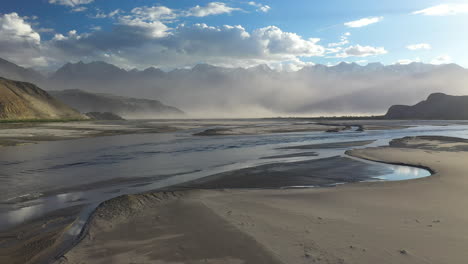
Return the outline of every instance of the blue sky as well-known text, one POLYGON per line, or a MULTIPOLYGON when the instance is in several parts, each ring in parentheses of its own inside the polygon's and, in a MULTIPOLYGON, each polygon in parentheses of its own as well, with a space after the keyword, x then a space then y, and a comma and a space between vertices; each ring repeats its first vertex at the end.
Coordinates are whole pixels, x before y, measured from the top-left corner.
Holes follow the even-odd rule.
POLYGON ((308 64, 319 63, 332 65, 342 61, 362 63, 377 62, 388 64, 418 61, 429 63, 446 63, 453 62, 468 67, 468 56, 465 50, 468 45, 468 36, 465 32, 468 25, 468 1, 427 0, 395 0, 391 1, 349 0, 311 0, 215 1, 170 0, 166 1, 138 0, 3 0, 0 9, 0 57, 10 60, 21 65, 42 68, 55 68, 68 61, 84 61, 103 60, 127 68, 142 68, 153 66, 162 68, 189 67, 197 63, 207 63, 230 67, 248 67, 265 63, 276 69, 296 70, 308 64))

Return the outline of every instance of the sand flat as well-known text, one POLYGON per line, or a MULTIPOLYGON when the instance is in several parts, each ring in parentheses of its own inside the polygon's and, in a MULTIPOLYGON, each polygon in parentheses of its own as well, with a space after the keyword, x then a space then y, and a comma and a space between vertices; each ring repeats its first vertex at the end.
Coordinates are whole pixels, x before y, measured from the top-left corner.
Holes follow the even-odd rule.
MULTIPOLYGON (((250 246, 268 257, 284 263, 452 263, 465 263, 468 258, 466 247, 468 243, 468 213, 465 209, 468 198, 468 152, 452 151, 436 151, 423 149, 380 147, 350 151, 351 156, 392 163, 401 163, 428 167, 436 172, 433 176, 416 180, 389 182, 357 183, 334 188, 287 190, 215 190, 191 191, 192 195, 179 198, 184 201, 185 210, 166 210, 165 218, 179 219, 188 208, 198 208, 203 204, 203 221, 198 221, 196 226, 201 230, 225 231, 228 236, 217 242, 230 244, 239 233, 248 237, 250 246)), ((104 237, 122 234, 121 224, 117 223, 111 230, 97 229, 93 239, 86 240, 66 254, 69 263, 80 263, 79 259, 89 259, 88 247, 102 251, 116 240, 104 237)), ((157 263, 199 263, 190 258, 196 254, 207 254, 211 244, 199 237, 198 245, 201 251, 181 253, 186 261, 167 262, 167 252, 159 255, 153 251, 148 252, 157 263)), ((140 210, 141 214, 137 217, 127 217, 126 228, 152 223, 156 225, 154 218, 158 214, 151 210, 140 210)), ((148 227, 145 237, 132 236, 135 241, 166 237, 148 227)), ((193 232, 182 222, 173 226, 176 234, 189 236, 193 232)), ((233 264, 240 254, 246 254, 243 248, 232 248, 229 258, 233 264)), ((166 241, 163 245, 172 255, 178 249, 166 241)), ((231 263, 217 258, 211 258, 209 263, 231 263)), ((253 263, 251 256, 243 255, 245 263, 253 263)), ((273 263, 259 259, 254 263, 273 263)), ((142 248, 134 243, 134 250, 142 248)), ((191 215, 197 217, 196 209, 191 215)), ((204 234, 211 238, 217 235, 204 234)), ((108 252, 107 259, 113 255, 108 252)), ((105 263, 101 262, 84 262, 89 263, 105 263)))

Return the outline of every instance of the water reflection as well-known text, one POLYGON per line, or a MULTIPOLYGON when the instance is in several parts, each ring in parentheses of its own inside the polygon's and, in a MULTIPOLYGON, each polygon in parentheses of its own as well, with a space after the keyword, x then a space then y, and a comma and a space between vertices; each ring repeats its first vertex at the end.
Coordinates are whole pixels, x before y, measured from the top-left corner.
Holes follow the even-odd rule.
POLYGON ((403 166, 389 165, 385 165, 390 167, 393 171, 393 173, 375 177, 381 180, 394 181, 413 179, 421 178, 430 176, 431 172, 427 170, 419 168, 413 167, 403 166))

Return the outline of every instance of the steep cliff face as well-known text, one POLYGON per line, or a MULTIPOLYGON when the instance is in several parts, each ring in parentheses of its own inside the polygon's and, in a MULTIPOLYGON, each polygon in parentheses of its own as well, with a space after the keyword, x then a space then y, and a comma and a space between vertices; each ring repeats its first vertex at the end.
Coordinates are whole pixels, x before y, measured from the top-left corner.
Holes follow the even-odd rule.
POLYGON ((453 96, 440 93, 435 93, 430 95, 427 99, 413 106, 397 105, 391 106, 385 117, 391 119, 428 119, 461 120, 468 120, 468 96, 453 96))
POLYGON ((88 119, 75 110, 62 103, 51 96, 46 92, 38 87, 30 83, 8 80, 9 79, 0 78, 0 120, 40 119, 88 119))

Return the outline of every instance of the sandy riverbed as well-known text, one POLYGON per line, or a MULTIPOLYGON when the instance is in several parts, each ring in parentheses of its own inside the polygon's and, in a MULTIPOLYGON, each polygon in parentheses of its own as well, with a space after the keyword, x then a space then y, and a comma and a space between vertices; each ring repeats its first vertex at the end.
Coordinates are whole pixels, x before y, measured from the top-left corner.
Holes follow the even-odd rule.
POLYGON ((468 153, 457 148, 458 144, 466 144, 463 140, 457 143, 451 138, 449 143, 443 138, 409 138, 391 144, 399 147, 384 147, 354 150, 349 154, 362 158, 393 163, 402 163, 431 168, 436 173, 430 177, 410 181, 361 183, 329 188, 292 190, 211 190, 180 192, 172 194, 150 194, 121 197, 107 202, 101 206, 91 220, 89 232, 83 241, 64 256, 61 261, 65 263, 147 263, 390 263, 466 263, 468 239, 468 214, 465 209, 468 196, 468 178, 466 174, 468 167, 468 153))

